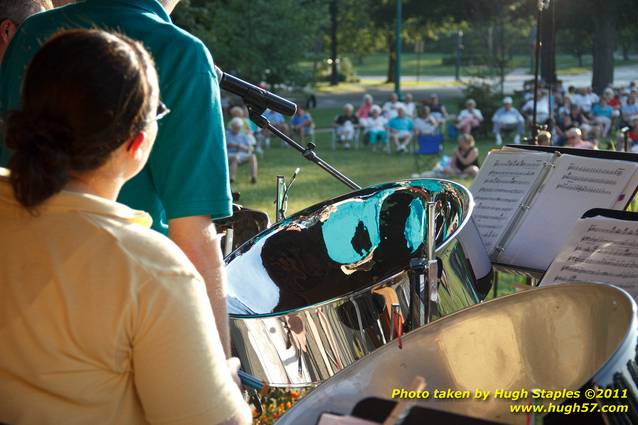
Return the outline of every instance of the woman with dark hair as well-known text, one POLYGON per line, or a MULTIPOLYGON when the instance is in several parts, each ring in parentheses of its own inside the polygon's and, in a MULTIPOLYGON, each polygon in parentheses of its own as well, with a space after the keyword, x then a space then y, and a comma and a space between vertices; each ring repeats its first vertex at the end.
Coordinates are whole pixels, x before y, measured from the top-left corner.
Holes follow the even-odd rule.
POLYGON ((169 111, 159 100, 158 82, 152 59, 140 44, 123 36, 98 31, 74 30, 60 33, 48 41, 32 60, 23 83, 22 108, 6 118, 6 143, 15 152, 7 169, 0 169, 0 317, 0 422, 13 424, 82 423, 250 424, 250 411, 243 400, 221 346, 203 280, 181 250, 167 238, 149 229, 150 216, 114 202, 122 185, 140 171, 147 160, 158 130, 157 121, 169 111))

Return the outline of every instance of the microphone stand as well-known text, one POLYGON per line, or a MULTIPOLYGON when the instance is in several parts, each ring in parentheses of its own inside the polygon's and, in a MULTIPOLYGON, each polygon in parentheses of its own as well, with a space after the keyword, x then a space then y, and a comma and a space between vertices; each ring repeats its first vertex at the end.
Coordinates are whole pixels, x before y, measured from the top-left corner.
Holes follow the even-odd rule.
POLYGON ((362 188, 317 155, 315 151, 316 145, 313 143, 308 143, 308 146, 305 148, 286 135, 274 126, 262 115, 266 108, 256 106, 249 103, 248 106, 250 118, 260 128, 268 130, 292 147, 301 153, 303 157, 321 168, 351 189, 357 190, 362 188))

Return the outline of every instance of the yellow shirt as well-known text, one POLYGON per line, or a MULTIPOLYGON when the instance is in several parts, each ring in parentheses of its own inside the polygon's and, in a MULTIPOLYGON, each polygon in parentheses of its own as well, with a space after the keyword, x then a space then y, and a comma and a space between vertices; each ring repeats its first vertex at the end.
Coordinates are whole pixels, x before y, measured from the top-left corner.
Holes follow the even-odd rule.
POLYGON ((121 204, 91 195, 63 191, 45 202, 36 217, 29 215, 15 200, 4 168, 0 171, 0 421, 9 424, 216 424, 234 415, 249 414, 239 390, 231 380, 203 281, 182 251, 167 238, 149 229, 150 217, 145 213, 132 210, 121 204))

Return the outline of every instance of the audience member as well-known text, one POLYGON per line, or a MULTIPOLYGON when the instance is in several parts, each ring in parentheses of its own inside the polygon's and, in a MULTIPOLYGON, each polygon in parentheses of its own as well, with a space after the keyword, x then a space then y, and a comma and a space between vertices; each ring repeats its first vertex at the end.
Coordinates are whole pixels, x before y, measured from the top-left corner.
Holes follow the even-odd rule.
POLYGON ((450 177, 465 178, 473 178, 478 174, 479 168, 479 151, 475 144, 474 137, 470 134, 460 134, 457 141, 458 146, 451 161, 449 166, 443 170, 443 174, 450 177))
POLYGON ((373 106, 373 98, 370 94, 365 94, 363 97, 363 102, 359 109, 357 111, 357 116, 360 120, 364 118, 368 118, 369 114, 370 114, 370 110, 373 106))
POLYGON ((255 184, 257 180, 257 158, 255 152, 255 140, 243 131, 244 121, 239 117, 235 117, 230 120, 229 125, 230 129, 226 133, 226 140, 229 163, 230 182, 234 184, 238 166, 248 161, 250 170, 251 183, 255 184))
MULTIPOLYGON (((536 105, 536 123, 539 125, 545 125, 550 118, 549 107, 549 99, 546 90, 539 88, 538 95, 538 99, 536 105)), ((534 99, 532 98, 525 103, 521 110, 521 111, 526 117, 529 125, 533 124, 534 106, 534 99)))
POLYGON ((359 126, 359 118, 353 113, 354 109, 353 105, 348 103, 343 108, 344 113, 336 117, 333 126, 336 130, 337 139, 339 143, 343 145, 344 149, 349 149, 351 144, 354 140, 356 134, 356 130, 359 126))
POLYGON ((588 134, 592 127, 591 122, 585 115, 582 111, 580 107, 576 105, 572 105, 570 113, 570 118, 572 123, 574 127, 580 128, 580 129, 588 134))
POLYGON ((631 92, 627 98, 626 104, 621 107, 621 114, 622 118, 625 123, 629 123, 631 121, 632 117, 638 114, 638 94, 635 92, 631 92))
POLYGON ((571 102, 573 104, 574 96, 576 96, 576 88, 573 86, 569 86, 568 89, 567 93, 565 93, 564 98, 569 98, 571 102))
POLYGON ((629 125, 629 129, 626 133, 626 135, 621 132, 618 136, 617 142, 619 149, 624 149, 624 137, 627 137, 629 144, 629 148, 631 152, 638 153, 638 114, 630 119, 629 125))
POLYGON ((558 111, 557 111, 560 122, 560 117, 565 115, 569 115, 571 111, 572 102, 570 97, 564 97, 563 100, 562 104, 558 107, 558 111))
POLYGON ((412 138, 413 123, 411 119, 407 117, 403 106, 399 106, 397 109, 397 116, 388 121, 388 127, 390 136, 390 140, 394 142, 397 153, 406 152, 412 138))
POLYGON ((430 100, 427 106, 429 106, 431 113, 438 122, 443 123, 447 120, 448 114, 446 109, 444 105, 439 102, 439 98, 437 94, 433 94, 430 96, 430 100))
POLYGON ((396 93, 392 93, 390 97, 390 101, 386 102, 383 107, 383 114, 386 119, 390 120, 398 115, 398 108, 403 107, 403 103, 399 101, 398 95, 396 93))
MULTIPOLYGON (((241 131, 250 136, 253 137, 253 132, 251 124, 249 119, 247 116, 245 109, 241 106, 233 106, 229 112, 231 119, 235 118, 239 118, 242 122, 242 126, 241 131)), ((227 130, 230 129, 230 120, 227 126, 227 130)))
POLYGON ((7 247, 0 257, 2 284, 0 331, 0 421, 12 424, 83 423, 146 424, 150 422, 185 423, 251 424, 251 413, 232 377, 239 362, 227 363, 203 279, 181 249, 162 234, 150 230, 151 216, 114 201, 125 182, 144 169, 158 132, 158 121, 169 111, 159 100, 158 78, 151 59, 141 43, 102 31, 70 30, 52 37, 34 56, 24 76, 20 110, 9 113, 6 123, 6 143, 14 152, 8 167, 0 172, 0 232, 7 247))
POLYGON ((502 131, 515 131, 514 143, 519 144, 521 135, 523 134, 525 121, 523 117, 517 109, 512 106, 512 98, 508 96, 503 99, 503 106, 497 110, 492 118, 493 126, 493 131, 495 135, 497 145, 502 145, 502 131))
POLYGON ((604 91, 603 98, 604 96, 607 101, 608 105, 612 107, 615 111, 619 111, 621 106, 620 101, 618 97, 615 93, 613 88, 609 87, 604 91))
POLYGON ((595 145, 590 142, 582 140, 582 131, 578 128, 571 128, 566 133, 567 137, 567 141, 566 145, 567 147, 583 149, 595 149, 595 145))
POLYGON ((314 130, 314 122, 311 116, 303 107, 299 106, 295 114, 291 119, 290 125, 293 132, 299 139, 300 143, 304 143, 305 136, 313 134, 314 130))
POLYGON ((437 120, 432 115, 428 106, 422 106, 419 110, 419 116, 415 119, 413 123, 414 131, 415 136, 428 135, 433 135, 437 133, 439 124, 437 120))
POLYGON ((404 103, 404 107, 405 113, 408 118, 413 119, 415 118, 417 112, 416 109, 416 104, 414 103, 412 94, 408 93, 405 96, 404 103))
POLYGON ((551 133, 547 131, 539 131, 537 135, 537 144, 541 146, 550 146, 552 137, 551 133))
POLYGON ((612 107, 607 104, 607 100, 605 96, 601 96, 597 104, 596 102, 593 106, 591 110, 594 123, 598 124, 602 129, 601 136, 605 138, 608 136, 612 123, 613 115, 614 111, 612 107))
POLYGON ((2 63, 4 54, 19 26, 30 16, 36 13, 44 11, 52 8, 51 0, 4 0, 0 2, 0 16, 2 20, 0 23, 0 63, 2 63))
POLYGON ((572 103, 580 107, 583 112, 587 115, 589 115, 591 111, 593 105, 599 101, 599 97, 593 92, 591 87, 588 87, 579 89, 577 93, 572 100, 572 103))
POLYGON ((484 120, 484 118, 480 110, 476 108, 476 102, 472 99, 468 99, 466 102, 466 109, 463 109, 459 114, 457 118, 457 128, 462 131, 463 134, 470 134, 473 129, 479 127, 484 120))
MULTIPOLYGON (((364 134, 369 144, 372 145, 372 150, 376 152, 376 144, 378 140, 384 147, 387 147, 387 135, 386 126, 387 122, 386 118, 381 115, 381 109, 375 104, 370 111, 370 116, 362 121, 364 128, 364 134)), ((386 148, 388 152, 390 151, 386 148)))
MULTIPOLYGON (((263 114, 263 115, 270 123, 274 127, 286 135, 290 134, 289 133, 289 127, 285 120, 284 116, 280 113, 267 108, 263 114)), ((262 133, 264 137, 264 143, 268 148, 271 144, 271 139, 273 135, 269 130, 263 128, 262 133)))

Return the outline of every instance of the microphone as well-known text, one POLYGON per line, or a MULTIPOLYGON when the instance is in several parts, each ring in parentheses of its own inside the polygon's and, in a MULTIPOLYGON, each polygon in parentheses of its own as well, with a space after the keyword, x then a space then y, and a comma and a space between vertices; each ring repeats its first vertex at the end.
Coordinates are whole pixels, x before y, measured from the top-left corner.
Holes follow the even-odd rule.
POLYGON ((296 112, 297 105, 290 101, 229 74, 222 73, 220 85, 223 89, 228 91, 241 97, 247 105, 263 110, 267 108, 280 113, 284 115, 291 116, 296 112))

